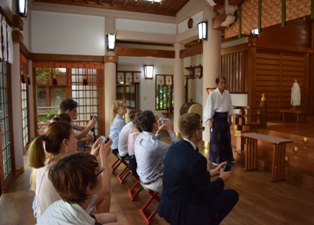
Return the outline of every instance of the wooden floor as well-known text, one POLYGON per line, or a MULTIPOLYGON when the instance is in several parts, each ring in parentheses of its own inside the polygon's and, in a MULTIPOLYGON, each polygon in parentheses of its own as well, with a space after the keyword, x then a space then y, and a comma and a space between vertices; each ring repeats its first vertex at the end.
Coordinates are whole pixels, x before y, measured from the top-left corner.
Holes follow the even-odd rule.
MULTIPOLYGON (((224 220, 221 225, 266 225, 270 224, 279 225, 305 225, 314 224, 314 188, 300 185, 289 179, 283 182, 271 183, 271 172, 261 170, 250 172, 244 172, 244 155, 235 153, 236 163, 232 170, 232 178, 226 183, 225 188, 233 188, 239 192, 240 200, 233 210, 224 220)), ((25 173, 19 176, 15 181, 9 191, 1 196, 0 201, 0 225, 24 225, 35 224, 32 214, 32 208, 33 192, 29 190, 29 181, 30 169, 27 167, 25 173)), ((117 214, 119 221, 125 225, 146 225, 138 210, 150 196, 143 190, 133 202, 130 200, 127 190, 132 186, 135 180, 132 176, 128 177, 123 185, 119 184, 116 175, 123 167, 121 165, 115 174, 112 175, 112 201, 111 210, 117 214)), ((155 225, 165 225, 167 224, 163 219, 156 215, 150 224, 155 225)), ((209 153, 201 150, 205 156, 209 153)), ((154 203, 155 208, 158 203, 154 203)))

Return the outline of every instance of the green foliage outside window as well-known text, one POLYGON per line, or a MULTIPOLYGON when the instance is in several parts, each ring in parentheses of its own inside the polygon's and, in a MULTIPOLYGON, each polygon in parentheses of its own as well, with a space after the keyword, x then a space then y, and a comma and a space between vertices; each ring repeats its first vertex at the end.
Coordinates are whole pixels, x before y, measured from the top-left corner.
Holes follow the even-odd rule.
POLYGON ((168 110, 169 108, 173 108, 173 89, 172 82, 171 80, 171 84, 167 84, 164 82, 165 78, 166 75, 157 75, 156 78, 156 86, 155 84, 156 90, 155 88, 156 94, 156 98, 155 109, 158 110, 168 110))

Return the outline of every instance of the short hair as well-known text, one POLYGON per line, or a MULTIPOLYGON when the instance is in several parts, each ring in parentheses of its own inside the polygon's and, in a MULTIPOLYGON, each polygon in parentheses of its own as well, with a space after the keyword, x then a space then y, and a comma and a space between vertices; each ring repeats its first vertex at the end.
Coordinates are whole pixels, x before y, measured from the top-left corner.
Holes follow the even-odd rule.
POLYGON ((138 109, 131 109, 129 113, 129 117, 131 122, 134 123, 134 121, 136 118, 138 114, 137 113, 142 111, 138 109))
POLYGON ((151 132, 152 132, 152 128, 154 123, 156 122, 156 118, 153 112, 149 110, 144 110, 138 117, 137 124, 142 131, 151 132))
POLYGON ((179 117, 179 119, 178 124, 180 132, 182 136, 188 138, 192 138, 196 130, 200 128, 201 120, 201 116, 197 113, 186 113, 179 117))
POLYGON ((70 123, 72 123, 72 119, 70 115, 67 113, 60 113, 62 114, 58 114, 53 117, 51 121, 52 122, 56 122, 60 121, 70 123))
POLYGON ((222 80, 226 81, 226 77, 222 76, 218 76, 215 80, 215 83, 218 84, 219 84, 220 80, 222 80))
POLYGON ((86 191, 88 186, 94 188, 98 184, 97 175, 99 171, 99 164, 95 156, 88 154, 84 152, 77 152, 66 156, 59 160, 49 171, 49 177, 55 189, 63 200, 69 203, 82 203, 89 197, 86 191))
POLYGON ((66 99, 63 99, 61 103, 60 104, 60 113, 64 113, 68 110, 72 111, 73 109, 77 108, 77 104, 78 106, 77 102, 72 99, 68 99, 70 98, 66 99))

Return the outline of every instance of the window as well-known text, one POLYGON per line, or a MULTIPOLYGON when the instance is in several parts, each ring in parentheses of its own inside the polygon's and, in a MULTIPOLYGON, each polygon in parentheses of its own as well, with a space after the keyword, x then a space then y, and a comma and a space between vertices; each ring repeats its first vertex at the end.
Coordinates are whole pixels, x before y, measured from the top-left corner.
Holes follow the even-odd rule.
POLYGON ((12 164, 13 158, 12 160, 11 143, 10 130, 9 115, 8 88, 9 86, 7 78, 8 77, 7 70, 7 64, 5 63, 0 63, 0 123, 2 135, 2 143, 1 148, 2 152, 0 156, 0 160, 2 164, 2 168, 0 168, 0 172, 1 182, 0 188, 5 186, 4 185, 4 181, 12 170, 12 164))
POLYGON ((22 54, 20 54, 20 59, 21 69, 20 74, 21 72, 21 102, 22 116, 22 120, 23 148, 23 153, 27 152, 26 151, 26 147, 29 142, 29 123, 28 116, 29 118, 28 109, 28 86, 29 82, 28 71, 28 62, 26 57, 22 54))
POLYGON ((99 64, 71 63, 45 62, 36 62, 32 65, 35 69, 37 93, 37 108, 38 122, 42 121, 46 122, 49 117, 52 116, 58 112, 61 101, 66 98, 71 98, 78 103, 78 112, 76 124, 82 125, 86 125, 91 116, 91 115, 96 115, 99 119, 95 129, 95 135, 97 135, 104 132, 104 126, 98 123, 103 123, 105 118, 101 117, 101 112, 104 111, 104 104, 101 104, 102 100, 102 94, 104 83, 103 79, 104 75, 103 65, 99 64))
POLYGON ((158 110, 163 110, 172 111, 174 102, 173 101, 173 75, 156 75, 155 85, 156 97, 155 109, 158 110))
POLYGON ((138 108, 139 98, 139 91, 140 76, 141 72, 137 71, 118 71, 117 76, 116 95, 116 99, 125 102, 126 106, 131 109, 138 108))

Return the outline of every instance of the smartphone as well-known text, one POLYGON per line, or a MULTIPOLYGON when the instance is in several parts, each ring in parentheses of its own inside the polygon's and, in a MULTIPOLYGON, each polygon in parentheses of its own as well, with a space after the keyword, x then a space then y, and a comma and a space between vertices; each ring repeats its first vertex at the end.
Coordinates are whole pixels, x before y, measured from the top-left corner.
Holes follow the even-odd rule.
POLYGON ((109 140, 110 139, 105 136, 100 136, 100 139, 99 144, 103 143, 104 141, 105 143, 109 141, 109 140))
POLYGON ((167 122, 167 119, 166 118, 162 118, 161 123, 162 125, 167 122))
POLYGON ((231 166, 230 164, 226 163, 223 169, 226 173, 227 172, 230 171, 232 167, 231 166))

